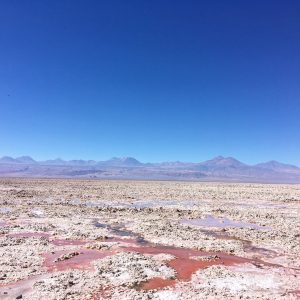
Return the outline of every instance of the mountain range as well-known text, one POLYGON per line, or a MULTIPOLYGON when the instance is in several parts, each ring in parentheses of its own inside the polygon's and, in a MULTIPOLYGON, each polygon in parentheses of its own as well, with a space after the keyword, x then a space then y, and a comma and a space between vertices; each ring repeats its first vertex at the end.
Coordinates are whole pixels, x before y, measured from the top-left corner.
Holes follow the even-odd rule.
POLYGON ((84 160, 63 160, 59 158, 51 160, 37 161, 29 156, 23 156, 15 158, 5 156, 0 159, 0 177, 38 177, 71 178, 75 177, 84 178, 117 179, 185 180, 216 181, 266 182, 275 183, 300 183, 300 168, 296 166, 274 161, 270 161, 253 165, 246 164, 232 157, 227 157, 219 156, 207 161, 194 163, 176 161, 174 162, 150 163, 143 163, 132 157, 114 157, 106 161, 84 160))

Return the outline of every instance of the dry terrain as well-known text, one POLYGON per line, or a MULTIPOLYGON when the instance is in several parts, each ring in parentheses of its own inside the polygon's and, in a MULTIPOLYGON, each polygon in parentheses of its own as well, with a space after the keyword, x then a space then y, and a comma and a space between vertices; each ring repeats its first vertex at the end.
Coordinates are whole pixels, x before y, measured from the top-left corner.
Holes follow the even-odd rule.
POLYGON ((300 297, 300 185, 179 182, 155 181, 116 181, 52 179, 0 179, 0 299, 75 299, 181 299, 296 299, 300 297))

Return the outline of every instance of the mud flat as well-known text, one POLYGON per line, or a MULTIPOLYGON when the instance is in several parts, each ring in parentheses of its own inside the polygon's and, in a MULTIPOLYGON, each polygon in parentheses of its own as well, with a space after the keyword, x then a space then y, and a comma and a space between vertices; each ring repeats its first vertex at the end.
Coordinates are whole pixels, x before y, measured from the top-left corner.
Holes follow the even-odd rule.
POLYGON ((128 181, 1 179, 0 184, 0 299, 136 299, 300 299, 300 185, 286 185, 182 182, 128 181))

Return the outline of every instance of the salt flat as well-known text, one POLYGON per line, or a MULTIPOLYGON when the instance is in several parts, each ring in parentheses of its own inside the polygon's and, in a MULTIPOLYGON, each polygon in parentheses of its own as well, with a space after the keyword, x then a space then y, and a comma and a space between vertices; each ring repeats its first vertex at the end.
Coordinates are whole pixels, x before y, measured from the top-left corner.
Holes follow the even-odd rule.
POLYGON ((220 183, 209 183, 170 181, 118 181, 51 179, 0 179, 0 299, 43 299, 254 299, 295 299, 299 297, 300 283, 300 185, 274 184, 220 183))

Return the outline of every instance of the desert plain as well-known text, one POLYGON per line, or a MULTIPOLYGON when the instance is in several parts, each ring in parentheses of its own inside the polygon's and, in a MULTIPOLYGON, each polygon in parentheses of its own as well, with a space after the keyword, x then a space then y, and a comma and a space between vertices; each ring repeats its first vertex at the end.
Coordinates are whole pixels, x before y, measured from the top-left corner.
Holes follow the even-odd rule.
POLYGON ((128 181, 64 179, 17 179, 1 178, 0 183, 0 299, 46 299, 50 300, 71 299, 175 299, 298 299, 300 295, 300 185, 288 184, 225 183, 165 181, 128 181))

